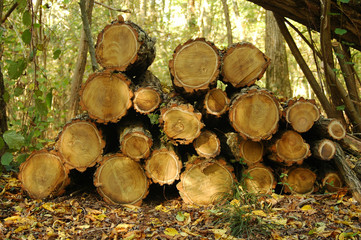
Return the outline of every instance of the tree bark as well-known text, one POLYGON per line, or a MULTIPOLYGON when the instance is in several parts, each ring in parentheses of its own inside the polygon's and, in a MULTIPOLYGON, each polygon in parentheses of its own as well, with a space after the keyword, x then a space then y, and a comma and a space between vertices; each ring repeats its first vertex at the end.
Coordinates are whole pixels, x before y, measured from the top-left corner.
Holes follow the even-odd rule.
POLYGON ((229 13, 229 9, 228 7, 227 0, 222 0, 223 10, 225 15, 225 19, 227 31, 227 36, 228 46, 231 46, 233 42, 232 30, 231 25, 229 13))

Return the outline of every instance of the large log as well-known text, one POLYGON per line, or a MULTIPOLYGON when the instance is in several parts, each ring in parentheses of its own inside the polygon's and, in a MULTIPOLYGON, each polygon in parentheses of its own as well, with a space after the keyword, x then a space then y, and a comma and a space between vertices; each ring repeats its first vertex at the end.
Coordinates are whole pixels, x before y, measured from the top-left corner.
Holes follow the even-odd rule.
POLYGON ((289 99, 285 107, 284 108, 283 115, 287 123, 289 123, 295 131, 302 133, 307 132, 314 124, 314 122, 318 120, 320 116, 320 112, 314 100, 305 99, 302 97, 298 99, 289 99))
POLYGON ((284 171, 283 174, 281 181, 285 188, 284 189, 285 192, 297 194, 311 194, 315 189, 316 177, 317 177, 315 173, 308 167, 304 166, 294 166, 284 171))
POLYGON ((145 165, 145 170, 148 177, 152 179, 153 182, 161 185, 168 184, 173 184, 175 180, 178 180, 180 176, 180 172, 182 167, 182 163, 174 150, 164 147, 159 148, 153 151, 151 157, 146 160, 145 165))
POLYGON ((112 73, 108 71, 91 74, 82 88, 80 92, 81 97, 80 104, 84 110, 88 112, 89 116, 96 121, 100 123, 117 122, 124 116, 132 105, 131 99, 133 94, 129 87, 130 81, 124 74, 118 73, 112 73))
POLYGON ((215 85, 217 79, 220 71, 221 61, 219 49, 212 43, 202 38, 198 38, 194 40, 191 39, 183 44, 178 45, 174 51, 173 57, 169 63, 169 68, 174 88, 180 92, 189 94, 200 91, 205 91, 210 87, 215 85))
POLYGON ((232 99, 231 106, 229 112, 229 120, 233 127, 243 138, 255 141, 270 139, 274 133, 278 130, 279 122, 281 115, 280 105, 276 98, 268 91, 264 89, 259 89, 255 86, 248 89, 243 89, 240 93, 235 95, 232 99))
POLYGON ((106 26, 98 35, 96 46, 96 58, 99 64, 106 69, 127 72, 128 75, 138 75, 143 73, 152 63, 155 57, 155 39, 149 37, 147 33, 134 23, 130 21, 125 21, 120 17, 119 19, 106 26))
POLYGON ((254 165, 243 172, 244 180, 247 192, 255 193, 270 194, 275 187, 277 183, 274 176, 273 171, 272 169, 261 164, 257 164, 259 165, 254 165))
POLYGON ((63 126, 63 129, 59 135, 55 145, 55 148, 62 154, 65 166, 70 169, 74 168, 81 172, 85 171, 89 167, 94 166, 101 158, 105 144, 101 133, 98 129, 95 124, 88 120, 76 119, 63 126))
POLYGON ((193 162, 187 164, 185 170, 181 176, 181 181, 176 185, 183 200, 187 203, 198 205, 207 205, 214 204, 225 199, 230 194, 235 179, 232 168, 226 164, 225 160, 221 159, 215 160, 216 159, 206 160, 198 159, 193 162))
POLYGON ((270 63, 270 59, 257 48, 253 44, 246 42, 238 43, 229 46, 222 59, 223 63, 222 71, 223 81, 227 83, 230 83, 233 87, 238 88, 252 85, 263 76, 267 68, 270 63))
POLYGON ((68 177, 69 171, 63 164, 63 160, 61 155, 55 151, 41 150, 39 151, 35 151, 28 157, 26 161, 21 164, 18 177, 22 184, 22 188, 28 193, 30 197, 36 199, 41 199, 56 196, 61 194, 65 191, 65 187, 71 182, 68 177))
POLYGON ((143 169, 138 162, 135 161, 130 158, 120 154, 111 154, 104 157, 100 165, 97 169, 94 175, 94 184, 97 188, 97 190, 107 203, 114 204, 130 204, 139 206, 148 193, 149 182, 143 169))

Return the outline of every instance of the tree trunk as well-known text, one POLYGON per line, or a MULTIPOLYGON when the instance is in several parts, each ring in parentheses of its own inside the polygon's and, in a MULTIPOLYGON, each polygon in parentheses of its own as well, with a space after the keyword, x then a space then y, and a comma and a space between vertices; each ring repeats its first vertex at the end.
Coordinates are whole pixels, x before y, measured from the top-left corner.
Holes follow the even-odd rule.
POLYGON ((270 63, 270 59, 251 43, 237 43, 228 47, 223 57, 223 65, 222 69, 223 81, 230 83, 233 87, 237 88, 246 86, 250 86, 262 77, 267 68, 270 63), (239 60, 242 59, 242 61, 239 60))
POLYGON ((245 176, 244 179, 245 184, 247 191, 253 193, 270 194, 275 187, 277 183, 274 176, 273 171, 272 169, 261 164, 259 164, 251 167, 244 171, 243 175, 245 176))
POLYGON ((120 154, 112 154, 105 157, 97 169, 94 175, 94 184, 97 188, 97 190, 107 203, 112 204, 130 204, 140 206, 142 201, 148 193, 148 189, 149 183, 144 171, 138 162, 131 159, 120 154))
POLYGON ((75 119, 70 122, 64 126, 62 131, 59 135, 55 146, 58 151, 63 155, 64 164, 69 170, 74 168, 81 172, 83 172, 88 168, 93 166, 101 160, 101 156, 103 152, 103 148, 106 146, 101 133, 98 129, 95 124, 88 120, 79 119, 75 119))
POLYGON ((228 46, 231 46, 233 42, 232 31, 230 19, 229 15, 229 11, 228 7, 227 0, 222 0, 223 10, 225 15, 225 19, 227 31, 227 34, 228 46))
POLYGON ((132 105, 131 99, 133 94, 129 87, 130 83, 129 79, 124 74, 118 73, 113 73, 106 71, 102 72, 94 73, 89 76, 80 93, 81 97, 80 104, 84 110, 86 110, 91 118, 100 123, 116 122, 124 116, 132 105))
POLYGON ((266 31, 265 50, 265 54, 271 59, 271 63, 268 67, 266 73, 266 88, 270 90, 280 96, 288 98, 292 98, 292 91, 289 76, 286 48, 285 47, 284 39, 279 29, 276 21, 271 11, 266 11, 266 31))
MULTIPOLYGON (((4 133, 8 130, 7 121, 6 107, 6 103, 4 99, 5 89, 4 79, 3 76, 1 66, 0 67, 0 137, 2 138, 4 133)), ((5 143, 4 145, 5 146, 0 149, 0 154, 1 156, 5 153, 6 149, 5 143)), ((0 52, 2 48, 1 43, 0 48, 0 52)))
POLYGON ((63 161, 62 157, 58 152, 43 150, 35 151, 28 157, 26 161, 21 164, 18 177, 22 184, 22 188, 29 194, 29 196, 35 199, 42 199, 59 195, 63 193, 65 188, 70 182, 68 176, 69 170, 63 166, 63 161))
POLYGON ((336 140, 342 140, 346 135, 346 130, 343 124, 338 120, 334 118, 325 118, 321 116, 318 121, 317 120, 309 131, 309 134, 315 136, 320 136, 336 140))

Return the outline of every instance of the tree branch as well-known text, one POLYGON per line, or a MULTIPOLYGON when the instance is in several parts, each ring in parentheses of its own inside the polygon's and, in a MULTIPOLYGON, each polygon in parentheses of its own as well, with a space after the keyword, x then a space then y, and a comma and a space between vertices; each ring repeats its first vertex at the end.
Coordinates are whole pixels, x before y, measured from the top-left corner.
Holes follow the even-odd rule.
POLYGON ((127 13, 131 13, 131 10, 127 9, 117 9, 113 7, 106 5, 100 2, 94 1, 94 3, 104 7, 110 10, 121 12, 127 13))
POLYGON ((4 17, 4 18, 1 19, 1 23, 0 24, 3 24, 11 14, 17 7, 18 6, 18 2, 16 2, 16 4, 15 2, 7 12, 4 17))

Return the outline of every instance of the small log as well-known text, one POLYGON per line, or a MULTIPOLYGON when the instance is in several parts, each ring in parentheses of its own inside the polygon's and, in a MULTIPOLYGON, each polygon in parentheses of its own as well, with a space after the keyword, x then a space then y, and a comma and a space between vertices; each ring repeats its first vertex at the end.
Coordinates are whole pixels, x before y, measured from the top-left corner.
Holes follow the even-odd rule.
POLYGON ((350 134, 346 134, 344 138, 339 142, 343 149, 358 157, 361 157, 361 139, 354 136, 350 134))
POLYGON ((191 163, 187 163, 185 171, 181 174, 181 181, 177 184, 177 188, 184 202, 197 205, 207 205, 214 204, 225 199, 230 194, 235 178, 232 168, 226 164, 225 160, 220 158, 221 159, 215 160, 216 159, 206 160, 198 159, 191 163))
POLYGON ((182 167, 182 163, 179 158, 175 151, 171 149, 167 149, 166 147, 161 147, 161 148, 154 150, 150 158, 146 160, 145 165, 145 170, 148 177, 152 179, 153 182, 161 185, 168 184, 173 184, 175 180, 179 180, 180 172, 182 167))
POLYGON ((321 116, 318 121, 315 122, 313 126, 310 130, 310 133, 314 135, 321 136, 336 140, 340 140, 344 138, 346 135, 346 130, 343 124, 338 119, 332 118, 326 118, 322 116, 321 116))
POLYGON ((97 169, 94 175, 94 184, 96 187, 98 192, 108 204, 129 204, 139 206, 141 205, 142 201, 148 193, 149 182, 143 169, 138 162, 135 161, 130 158, 120 154, 111 154, 104 157, 100 165, 97 169))
POLYGON ((105 71, 106 72, 95 73, 91 74, 86 82, 83 86, 80 92, 81 97, 80 104, 84 110, 88 112, 89 116, 96 121, 100 123, 117 122, 124 116, 132 105, 131 99, 133 94, 129 87, 130 82, 124 74, 118 73, 113 73, 105 71))
POLYGON ((340 173, 343 177, 345 181, 345 182, 351 191, 354 199, 360 203, 361 203, 361 183, 356 174, 349 166, 346 161, 346 157, 344 152, 341 147, 338 143, 334 143, 336 144, 336 153, 333 159, 340 173))
POLYGON ((191 39, 183 44, 178 45, 174 51, 173 57, 169 63, 169 69, 173 85, 176 90, 182 93, 191 94, 195 92, 204 91, 215 85, 220 71, 221 62, 219 49, 212 43, 202 38, 198 38, 194 40, 191 39))
POLYGON ((119 137, 120 149, 123 154, 133 159, 133 160, 140 161, 140 159, 144 159, 149 157, 151 149, 153 142, 151 133, 147 130, 145 128, 141 123, 137 123, 127 126, 127 125, 122 129, 119 137))
POLYGON ((246 42, 234 44, 227 49, 222 59, 223 63, 222 71, 223 81, 227 83, 230 83, 233 87, 238 88, 252 85, 263 76, 267 68, 270 63, 270 59, 257 48, 253 44, 246 42))
POLYGON ((237 94, 232 98, 231 105, 229 112, 229 120, 234 129, 245 139, 250 139, 254 141, 266 140, 271 138, 273 134, 277 131, 279 122, 281 115, 280 107, 279 103, 272 93, 264 89, 259 89, 255 86, 248 89, 244 89, 238 94, 237 94))
POLYGON ((268 158, 273 161, 280 162, 287 166, 295 164, 302 164, 303 160, 311 155, 310 146, 311 145, 307 144, 300 134, 292 130, 288 130, 284 131, 281 131, 276 134, 269 144, 268 151, 269 149, 269 154, 268 158))
POLYGON ((205 96, 204 100, 204 104, 203 108, 205 109, 206 114, 213 115, 211 116, 219 117, 225 113, 229 108, 230 100, 227 96, 226 92, 220 89, 216 88, 209 90, 205 96))
POLYGON ((204 124, 201 121, 202 115, 194 110, 193 106, 189 104, 175 103, 170 103, 168 107, 163 107, 161 110, 161 116, 159 121, 162 126, 165 133, 170 141, 172 141, 175 145, 180 144, 188 144, 192 142, 196 138, 200 135, 201 130, 204 124))
POLYGON ((63 164, 63 157, 57 152, 55 151, 41 150, 38 151, 34 151, 22 164, 21 163, 18 177, 22 184, 22 188, 26 191, 31 198, 36 199, 42 199, 50 197, 61 195, 65 191, 65 187, 71 182, 68 176, 69 171, 63 164))
POLYGON ((328 192, 338 192, 343 186, 343 182, 342 178, 338 172, 337 171, 333 171, 329 170, 322 174, 323 175, 321 185, 322 183, 322 187, 328 192))
POLYGON ((146 71, 147 69, 153 62, 155 57, 155 39, 149 37, 147 33, 134 23, 130 21, 124 21, 120 19, 106 26, 98 35, 96 46, 96 58, 99 64, 106 69, 127 72, 128 76, 138 75, 146 71))
POLYGON ((201 134, 193 141, 193 145, 198 155, 207 159, 216 157, 220 154, 221 148, 220 141, 217 136, 214 132, 207 130, 205 130, 201 132, 201 134))
POLYGON ((96 125, 88 120, 74 119, 63 127, 63 129, 59 135, 55 145, 55 147, 63 157, 64 165, 69 169, 76 169, 81 172, 83 172, 89 167, 94 166, 97 162, 101 160, 101 156, 103 152, 105 145, 101 132, 97 129, 96 125))
POLYGON ((314 124, 314 122, 318 120, 320 116, 320 112, 317 106, 315 100, 307 100, 302 97, 298 99, 292 99, 288 100, 287 104, 284 108, 283 115, 285 119, 292 127, 296 131, 300 133, 307 132, 314 124))
POLYGON ((254 165, 243 172, 245 185, 248 192, 255 193, 270 194, 275 187, 277 183, 274 176, 273 171, 272 169, 261 164, 257 164, 259 165, 254 165))
POLYGON ((160 82, 158 78, 149 71, 147 71, 143 74, 133 81, 137 83, 134 91, 133 106, 135 110, 139 113, 144 114, 148 114, 153 112, 158 108, 161 103, 163 99, 162 87, 160 82))
POLYGON ((239 155, 247 166, 251 166, 259 163, 262 162, 264 153, 264 146, 262 141, 258 142, 255 142, 251 140, 241 140, 239 144, 239 155))
POLYGON ((332 141, 328 139, 322 139, 316 141, 310 142, 311 148, 312 156, 320 160, 325 160, 327 161, 332 159, 336 151, 336 147, 333 141, 332 141))
POLYGON ((284 189, 285 192, 297 194, 311 194, 315 189, 316 178, 317 176, 312 170, 305 166, 295 166, 288 169, 284 172, 284 176, 281 180, 285 188, 284 189))

